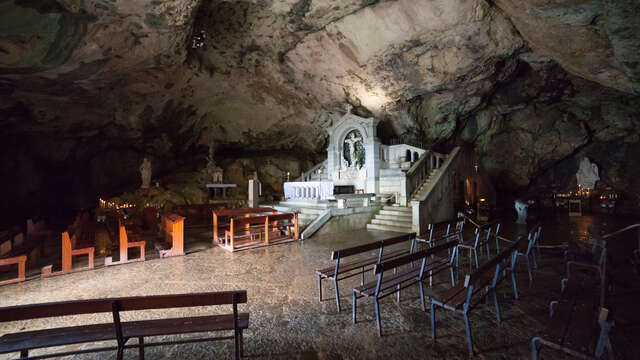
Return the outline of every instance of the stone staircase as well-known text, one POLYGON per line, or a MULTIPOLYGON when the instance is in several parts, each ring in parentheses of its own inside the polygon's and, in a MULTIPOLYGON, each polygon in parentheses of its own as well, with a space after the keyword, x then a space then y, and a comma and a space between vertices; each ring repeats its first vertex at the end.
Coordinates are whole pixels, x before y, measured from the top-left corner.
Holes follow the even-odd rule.
POLYGON ((412 232, 412 207, 384 206, 366 226, 367 230, 393 231, 394 232, 408 233, 412 232))
POLYGON ((442 170, 439 169, 432 169, 427 178, 416 191, 412 194, 411 199, 411 201, 420 201, 426 197, 429 187, 429 186, 435 177, 436 174, 440 171, 442 170))

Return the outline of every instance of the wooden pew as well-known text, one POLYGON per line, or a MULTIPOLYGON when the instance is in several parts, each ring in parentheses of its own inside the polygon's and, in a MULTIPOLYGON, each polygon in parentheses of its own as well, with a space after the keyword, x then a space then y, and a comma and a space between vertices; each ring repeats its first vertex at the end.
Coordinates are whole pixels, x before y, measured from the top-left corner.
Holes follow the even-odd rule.
POLYGON ((29 359, 29 350, 69 345, 109 341, 116 341, 115 345, 90 348, 76 347, 52 354, 45 354, 46 357, 61 357, 72 354, 111 351, 116 351, 116 359, 122 359, 125 349, 138 348, 139 359, 144 359, 144 351, 145 347, 216 340, 234 340, 234 351, 235 359, 242 357, 243 339, 243 330, 248 329, 249 313, 238 313, 238 304, 248 303, 246 290, 235 291, 128 297, 69 301, 23 305, 0 308, 0 322, 7 322, 88 314, 113 313, 113 321, 104 323, 21 331, 0 336, 0 353, 20 353, 20 359, 29 359), (190 307, 212 306, 232 305, 232 313, 189 317, 169 318, 157 318, 148 320, 128 321, 121 321, 120 316, 121 312, 190 307), (144 339, 149 337, 195 333, 208 333, 220 331, 233 331, 233 335, 182 339, 146 343, 144 339), (139 343, 127 344, 130 338, 137 338, 139 343))
POLYGON ((216 245, 222 242, 222 239, 219 238, 219 231, 226 227, 230 225, 230 221, 224 221, 220 218, 243 217, 250 217, 251 215, 262 214, 277 214, 277 210, 270 208, 261 208, 250 208, 228 209, 221 209, 212 211, 213 221, 213 244, 216 245))
MULTIPOLYGON (((466 331, 469 355, 473 355, 473 347, 470 324, 469 323, 469 312, 473 308, 483 299, 492 294, 493 298, 498 322, 500 322, 500 313, 497 292, 497 286, 501 278, 503 262, 510 258, 512 269, 515 265, 518 249, 524 238, 520 239, 488 261, 472 273, 467 275, 464 282, 448 289, 430 294, 431 299, 430 316, 433 340, 436 340, 435 311, 435 307, 437 306, 443 309, 458 313, 463 315, 466 331)), ((512 276, 513 284, 515 289, 515 277, 512 276)))
POLYGON ((273 240, 283 237, 280 234, 280 230, 278 227, 279 223, 283 227, 287 234, 287 237, 293 239, 298 240, 299 236, 298 223, 298 213, 281 213, 283 214, 268 215, 268 222, 270 226, 271 224, 270 231, 265 232, 264 240, 268 245, 270 241, 270 237, 273 240))
POLYGON ((117 219, 117 230, 114 234, 118 234, 119 246, 119 261, 115 262, 112 260, 112 256, 105 257, 105 266, 118 265, 132 262, 145 261, 145 251, 146 241, 142 238, 140 234, 132 231, 128 233, 122 216, 118 214, 117 219), (128 254, 128 249, 138 247, 141 255, 135 259, 129 259, 128 254), (130 242, 129 238, 135 241, 130 242))
POLYGON ((184 255, 184 217, 176 214, 169 214, 171 215, 162 216, 162 230, 165 236, 165 244, 171 244, 170 249, 162 249, 158 251, 161 258, 184 255))
POLYGON ((73 235, 73 239, 69 237, 69 232, 63 232, 61 238, 62 236, 62 270, 57 272, 52 272, 52 265, 49 265, 42 268, 42 278, 46 277, 60 275, 80 271, 89 270, 94 268, 94 255, 95 247, 92 246, 83 248, 73 248, 73 244, 84 246, 88 244, 79 244, 77 239, 78 233, 73 235), (88 265, 84 267, 73 269, 73 256, 77 256, 80 255, 88 255, 88 265))
POLYGON ((225 234, 223 246, 224 247, 230 250, 235 250, 238 245, 238 241, 251 242, 257 241, 262 242, 261 237, 262 233, 268 232, 269 224, 267 216, 253 216, 255 217, 233 218, 230 219, 230 225, 228 230, 225 230, 225 234))
POLYGON ((340 311, 340 301, 338 285, 338 281, 359 275, 361 276, 361 285, 364 285, 364 272, 372 268, 372 266, 386 260, 401 256, 406 255, 412 252, 415 246, 416 233, 411 233, 398 236, 348 248, 333 251, 330 259, 336 262, 333 266, 316 270, 318 277, 318 287, 319 301, 322 301, 322 279, 333 279, 337 310, 340 311), (378 255, 375 257, 369 257, 347 263, 341 263, 342 259, 356 255, 360 255, 373 250, 378 250, 378 255), (410 242, 410 249, 405 249, 385 252, 385 248, 404 242, 410 242))
POLYGON ((451 271, 452 285, 454 285, 453 262, 455 255, 448 257, 435 257, 435 255, 446 250, 455 252, 456 242, 452 241, 437 246, 428 248, 414 253, 395 258, 375 265, 374 270, 377 280, 353 289, 353 305, 352 312, 353 322, 356 323, 357 300, 363 297, 372 298, 374 302, 377 327, 379 336, 381 336, 381 325, 379 305, 379 300, 390 295, 397 294, 397 301, 400 301, 400 290, 418 283, 423 311, 425 310, 423 283, 424 278, 427 273, 432 276, 434 271, 438 272, 447 268, 451 271), (408 269, 398 272, 396 268, 408 264, 412 264, 408 269), (413 266, 414 262, 419 262, 420 266, 413 266), (389 270, 393 270, 393 273, 389 275, 389 270))

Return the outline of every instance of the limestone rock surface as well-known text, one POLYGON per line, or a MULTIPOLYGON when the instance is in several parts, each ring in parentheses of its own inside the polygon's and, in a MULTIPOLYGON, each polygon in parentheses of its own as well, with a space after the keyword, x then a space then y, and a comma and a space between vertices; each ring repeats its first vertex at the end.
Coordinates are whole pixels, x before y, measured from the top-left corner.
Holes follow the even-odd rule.
POLYGON ((381 118, 380 136, 384 141, 399 135, 444 150, 458 143, 475 147, 494 180, 509 191, 523 192, 540 180, 565 183, 577 158, 586 154, 603 170, 602 182, 633 194, 640 189, 626 174, 640 169, 632 155, 638 144, 638 87, 640 76, 640 29, 637 0, 532 0, 377 0, 186 0, 164 1, 132 0, 8 0, 0 2, 0 160, 0 185, 6 191, 0 211, 22 217, 37 212, 93 206, 96 198, 134 190, 139 186, 138 165, 145 156, 150 158, 159 179, 178 173, 198 172, 204 165, 209 146, 212 142, 238 182, 246 175, 231 164, 249 158, 242 168, 263 169, 264 180, 275 193, 281 173, 303 171, 323 159, 328 127, 343 115, 346 103, 353 104, 355 113, 381 118))

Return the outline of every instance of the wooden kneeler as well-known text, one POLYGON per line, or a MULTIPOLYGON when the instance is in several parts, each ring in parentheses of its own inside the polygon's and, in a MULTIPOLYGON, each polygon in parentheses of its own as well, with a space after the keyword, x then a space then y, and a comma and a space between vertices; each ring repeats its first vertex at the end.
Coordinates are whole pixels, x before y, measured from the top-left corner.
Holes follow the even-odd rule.
POLYGON ((165 243, 172 243, 172 248, 164 250, 162 249, 158 251, 161 258, 185 255, 184 250, 184 219, 186 218, 176 214, 170 214, 170 215, 162 217, 162 230, 165 234, 165 243))
MULTIPOLYGON (((42 268, 42 277, 46 277, 53 276, 80 271, 89 270, 94 268, 94 255, 95 247, 90 247, 77 249, 73 249, 71 240, 68 232, 62 232, 62 270, 57 272, 52 272, 52 265, 49 265, 42 268), (72 256, 87 255, 88 257, 88 265, 84 267, 73 269, 73 261, 72 256)), ((74 239, 77 237, 74 233, 74 239)))
POLYGON ((131 242, 129 241, 126 228, 122 219, 119 215, 118 218, 118 222, 119 244, 120 254, 119 261, 115 262, 113 261, 111 256, 105 258, 105 266, 118 265, 132 262, 145 261, 145 251, 146 241, 142 240, 131 242), (140 247, 140 256, 135 259, 128 259, 128 249, 133 247, 140 247))

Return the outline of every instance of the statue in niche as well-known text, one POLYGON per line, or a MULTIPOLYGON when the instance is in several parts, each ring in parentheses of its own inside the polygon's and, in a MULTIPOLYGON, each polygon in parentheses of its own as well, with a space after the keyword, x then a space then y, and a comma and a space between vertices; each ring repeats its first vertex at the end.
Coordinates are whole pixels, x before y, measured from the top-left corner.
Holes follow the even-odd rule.
POLYGON ((517 212, 518 216, 518 220, 517 218, 516 224, 526 224, 527 215, 529 204, 523 201, 519 200, 515 200, 515 208, 517 212))
POLYGON ((217 166, 214 158, 215 148, 212 142, 209 146, 209 153, 207 157, 207 162, 206 171, 209 177, 210 183, 223 183, 223 170, 217 166))
POLYGON ((141 188, 146 189, 150 187, 151 176, 152 174, 152 169, 151 162, 145 157, 139 169, 140 171, 142 183, 141 188))
POLYGON ((348 103, 346 105, 346 111, 347 115, 349 112, 350 114, 353 107, 354 106, 348 103))
POLYGON ((361 168, 364 164, 364 148, 362 144, 362 138, 360 135, 359 131, 355 130, 351 131, 344 141, 344 145, 345 149, 344 156, 349 165, 349 168, 361 168))
POLYGON ((586 156, 581 160, 578 171, 576 174, 577 183, 581 188, 586 189, 592 189, 595 187, 595 183, 600 179, 598 172, 598 168, 596 164, 591 162, 586 156))

